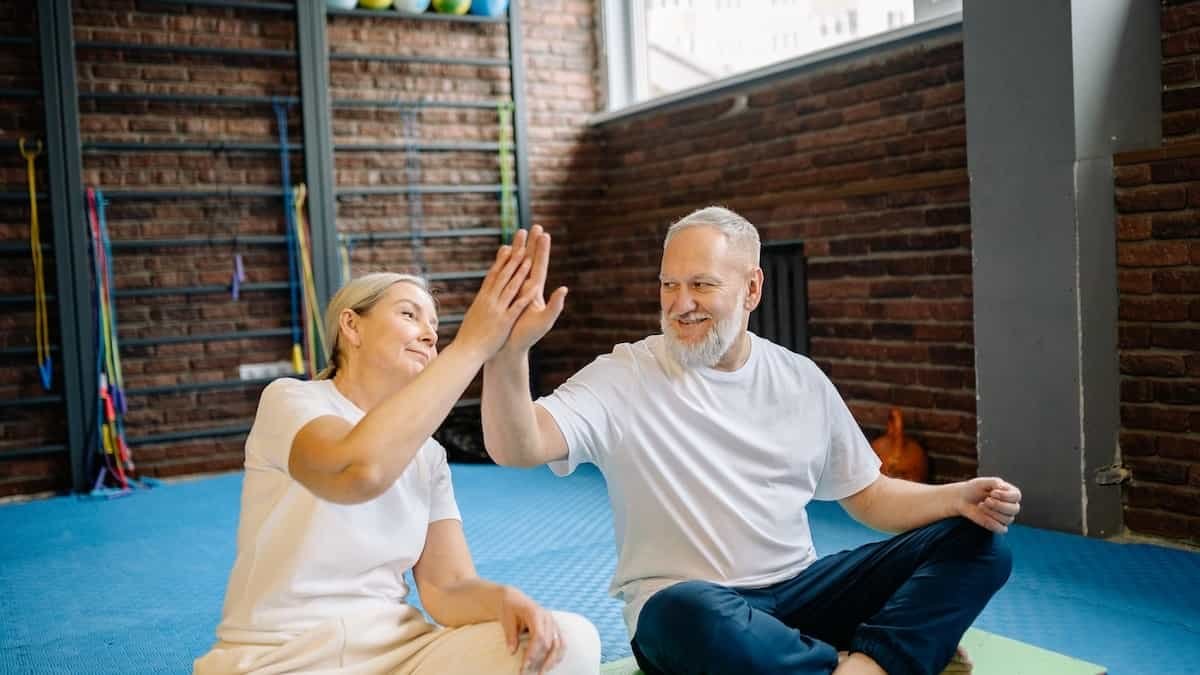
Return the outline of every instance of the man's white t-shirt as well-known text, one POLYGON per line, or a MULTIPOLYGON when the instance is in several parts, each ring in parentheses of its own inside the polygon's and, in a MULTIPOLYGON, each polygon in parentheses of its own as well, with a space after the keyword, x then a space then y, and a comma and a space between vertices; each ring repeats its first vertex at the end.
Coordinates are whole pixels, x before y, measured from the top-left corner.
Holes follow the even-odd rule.
POLYGON ((304 425, 320 416, 336 415, 355 425, 365 413, 342 395, 330 380, 308 382, 287 378, 274 381, 264 389, 245 447, 246 455, 236 559, 230 578, 217 636, 225 642, 279 644, 326 621, 403 604, 409 590, 403 576, 420 559, 429 523, 443 519, 459 519, 444 448, 430 438, 394 484, 381 496, 362 504, 342 505, 319 499, 288 474, 288 460, 293 439, 304 425))
POLYGON ((706 580, 734 587, 764 587, 796 576, 816 559, 805 509, 810 499, 837 500, 857 493, 878 478, 880 462, 831 382, 810 360, 750 333, 751 349, 747 362, 733 373, 707 368, 682 369, 666 351, 662 334, 613 348, 537 403, 550 413, 567 440, 568 459, 549 465, 559 475, 567 475, 583 462, 596 463, 606 478, 613 510, 618 562, 610 591, 625 602, 625 621, 633 637, 639 612, 652 593, 681 580, 706 580))

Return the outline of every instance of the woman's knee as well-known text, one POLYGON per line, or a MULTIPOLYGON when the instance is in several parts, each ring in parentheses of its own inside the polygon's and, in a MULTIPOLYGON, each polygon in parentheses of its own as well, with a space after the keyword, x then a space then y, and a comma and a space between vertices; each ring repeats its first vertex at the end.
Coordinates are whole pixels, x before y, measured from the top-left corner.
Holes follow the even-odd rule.
POLYGON ((586 617, 570 612, 554 611, 553 615, 558 626, 564 649, 563 659, 553 671, 554 675, 580 675, 584 673, 596 673, 599 667, 601 656, 601 642, 597 629, 586 617))

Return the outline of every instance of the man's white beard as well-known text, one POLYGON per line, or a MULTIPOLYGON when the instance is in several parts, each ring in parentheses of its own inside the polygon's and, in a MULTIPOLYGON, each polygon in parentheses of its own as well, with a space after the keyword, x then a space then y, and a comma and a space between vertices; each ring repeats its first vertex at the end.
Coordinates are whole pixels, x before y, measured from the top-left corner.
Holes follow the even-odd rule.
POLYGON ((660 316, 660 323, 668 353, 682 368, 714 367, 731 347, 739 335, 745 314, 744 306, 739 301, 736 311, 730 316, 723 320, 716 321, 702 340, 693 344, 683 342, 676 336, 673 322, 664 311, 660 316))

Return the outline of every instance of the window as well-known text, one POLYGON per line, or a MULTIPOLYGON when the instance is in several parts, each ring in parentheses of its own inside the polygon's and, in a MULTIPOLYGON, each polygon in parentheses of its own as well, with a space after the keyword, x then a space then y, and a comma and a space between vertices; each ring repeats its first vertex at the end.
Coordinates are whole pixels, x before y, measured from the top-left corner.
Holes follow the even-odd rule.
POLYGON ((609 110, 615 110, 736 76, 760 68, 962 11, 962 0, 687 0, 604 0, 605 49, 608 56, 609 110))

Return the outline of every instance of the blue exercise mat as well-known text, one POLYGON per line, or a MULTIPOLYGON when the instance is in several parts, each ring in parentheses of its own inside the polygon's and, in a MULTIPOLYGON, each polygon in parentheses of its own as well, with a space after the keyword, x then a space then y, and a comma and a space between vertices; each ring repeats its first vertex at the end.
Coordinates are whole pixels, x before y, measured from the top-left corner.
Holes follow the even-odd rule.
MULTIPOLYGON (((118 500, 100 501, 64 497, 0 507, 0 673, 182 673, 211 645, 234 552, 241 477, 234 474, 170 484, 118 500)), ((980 629, 1106 666, 1113 675, 1200 673, 1200 554, 1145 544, 1122 545, 1016 526, 1008 536, 1016 557, 1013 576, 975 624, 980 629)), ((609 506, 602 476, 586 467, 567 479, 557 479, 546 469, 516 470, 484 465, 454 465, 454 481, 471 548, 481 575, 518 586, 545 605, 586 615, 600 628, 605 662, 630 655, 619 604, 605 594, 615 562, 609 506)), ((819 553, 829 553, 881 537, 849 519, 836 504, 814 503, 809 512, 819 553)))

